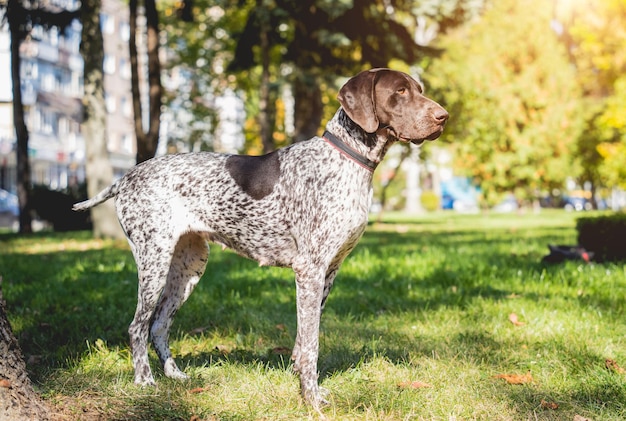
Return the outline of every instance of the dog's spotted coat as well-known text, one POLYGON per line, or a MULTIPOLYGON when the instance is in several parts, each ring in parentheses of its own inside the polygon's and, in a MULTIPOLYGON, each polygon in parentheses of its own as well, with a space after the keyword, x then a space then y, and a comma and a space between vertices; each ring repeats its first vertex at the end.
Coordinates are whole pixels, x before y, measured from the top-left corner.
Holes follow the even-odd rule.
MULTIPOLYGON (((138 165, 119 180, 92 199, 75 205, 75 210, 85 210, 114 197, 119 220, 127 236, 137 265, 139 281, 137 310, 129 329, 136 384, 154 384, 147 353, 149 334, 168 378, 186 378, 185 374, 178 369, 169 348, 168 335, 174 315, 189 296, 204 272, 209 252, 206 241, 220 244, 264 265, 291 267, 296 275, 297 334, 293 351, 294 369, 300 374, 301 390, 305 400, 317 408, 325 402, 317 383, 317 368, 320 316, 339 267, 358 242, 367 224, 372 195, 372 172, 319 136, 260 157, 229 155, 206 152, 162 156, 138 165)), ((423 96, 421 85, 407 75, 386 69, 376 69, 361 73, 348 81, 340 91, 339 99, 342 106, 325 128, 366 159, 376 163, 380 162, 389 147, 397 140, 420 143, 425 139, 434 139, 441 134, 448 115, 439 105, 423 96)))

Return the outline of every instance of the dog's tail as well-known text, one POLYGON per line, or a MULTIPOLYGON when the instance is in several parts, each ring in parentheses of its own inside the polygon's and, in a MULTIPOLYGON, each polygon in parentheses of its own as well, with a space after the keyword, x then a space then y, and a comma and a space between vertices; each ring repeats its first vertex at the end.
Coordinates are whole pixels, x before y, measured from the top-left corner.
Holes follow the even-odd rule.
POLYGON ((85 201, 74 204, 72 208, 73 211, 85 211, 104 202, 113 197, 117 195, 118 191, 118 186, 117 182, 116 182, 103 190, 92 198, 85 201))

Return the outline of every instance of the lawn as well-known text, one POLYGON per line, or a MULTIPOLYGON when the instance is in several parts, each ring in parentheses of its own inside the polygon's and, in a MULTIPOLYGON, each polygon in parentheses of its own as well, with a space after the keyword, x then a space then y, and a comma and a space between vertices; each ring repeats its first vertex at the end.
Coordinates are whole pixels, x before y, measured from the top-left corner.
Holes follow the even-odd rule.
POLYGON ((318 414, 301 403, 297 378, 291 370, 290 353, 296 331, 293 274, 287 269, 265 268, 213 246, 206 275, 175 320, 171 340, 175 358, 192 379, 182 382, 164 378, 154 353, 150 353, 158 387, 144 389, 134 386, 126 329, 133 315, 136 298, 136 268, 126 243, 91 239, 89 233, 39 234, 28 237, 0 234, 0 277, 10 319, 38 388, 54 409, 57 420, 288 420, 305 419, 354 420, 626 420, 626 348, 626 266, 622 264, 587 264, 575 262, 547 266, 540 262, 549 244, 576 243, 575 214, 559 212, 519 215, 472 215, 440 214, 411 218, 393 214, 369 227, 363 239, 341 269, 323 315, 319 367, 321 385, 330 391, 331 404, 318 414))

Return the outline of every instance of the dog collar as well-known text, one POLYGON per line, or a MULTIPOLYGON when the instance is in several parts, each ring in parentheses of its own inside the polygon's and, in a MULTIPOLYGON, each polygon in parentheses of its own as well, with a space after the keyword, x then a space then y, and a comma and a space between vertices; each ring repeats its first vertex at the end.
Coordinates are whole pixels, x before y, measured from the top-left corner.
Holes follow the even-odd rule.
POLYGON ((344 142, 329 131, 325 131, 323 135, 323 139, 329 144, 334 147, 345 156, 369 171, 373 172, 376 168, 378 164, 364 156, 349 146, 344 142))

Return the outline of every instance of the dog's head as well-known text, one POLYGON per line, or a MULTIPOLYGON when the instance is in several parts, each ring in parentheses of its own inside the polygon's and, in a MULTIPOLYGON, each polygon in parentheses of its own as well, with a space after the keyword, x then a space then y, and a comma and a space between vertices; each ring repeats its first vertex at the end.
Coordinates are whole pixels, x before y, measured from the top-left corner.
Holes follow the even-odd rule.
POLYGON ((446 110, 437 103, 423 96, 423 88, 420 83, 405 73, 388 69, 373 69, 360 73, 349 80, 340 90, 338 99, 347 115, 367 133, 373 133, 381 129, 387 129, 392 136, 399 140, 421 144, 425 140, 434 140, 440 136, 449 116, 446 110))

